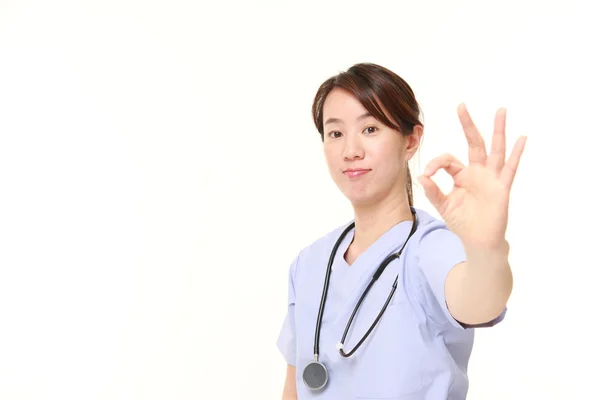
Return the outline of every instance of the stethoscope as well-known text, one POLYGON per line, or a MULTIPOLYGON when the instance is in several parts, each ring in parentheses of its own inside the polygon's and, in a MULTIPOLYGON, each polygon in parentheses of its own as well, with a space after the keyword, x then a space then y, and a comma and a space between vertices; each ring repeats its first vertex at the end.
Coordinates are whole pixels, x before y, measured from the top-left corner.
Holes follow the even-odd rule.
MULTIPOLYGON (((303 370, 303 380, 306 386, 312 390, 319 390, 325 387, 328 380, 328 371, 324 364, 319 361, 319 343, 322 318, 328 290, 330 277, 334 258, 340 244, 349 231, 355 227, 353 221, 342 233, 335 244, 329 258, 316 326, 314 344, 314 361, 310 362, 303 370)), ((354 318, 358 310, 364 299, 376 280, 381 276, 388 264, 399 258, 408 241, 416 230, 418 223, 418 217, 415 209, 411 206, 411 212, 413 216, 413 222, 411 230, 401 249, 397 252, 390 255, 382 262, 374 274, 369 284, 363 292, 351 315, 344 332, 341 341, 337 346, 339 352, 342 357, 351 357, 367 338, 378 323, 392 298, 397 287, 398 277, 397 275, 389 295, 381 310, 372 324, 365 334, 352 350, 346 353, 343 348, 345 339, 354 318)))

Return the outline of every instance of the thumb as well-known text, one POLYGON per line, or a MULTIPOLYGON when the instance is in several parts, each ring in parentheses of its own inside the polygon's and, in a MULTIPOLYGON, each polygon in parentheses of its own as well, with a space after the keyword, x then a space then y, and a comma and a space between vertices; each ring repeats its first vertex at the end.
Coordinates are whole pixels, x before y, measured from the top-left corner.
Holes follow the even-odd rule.
POLYGON ((446 196, 440 189, 437 185, 431 178, 424 175, 422 175, 417 178, 420 183, 424 189, 425 195, 436 209, 441 213, 443 205, 446 201, 446 196))

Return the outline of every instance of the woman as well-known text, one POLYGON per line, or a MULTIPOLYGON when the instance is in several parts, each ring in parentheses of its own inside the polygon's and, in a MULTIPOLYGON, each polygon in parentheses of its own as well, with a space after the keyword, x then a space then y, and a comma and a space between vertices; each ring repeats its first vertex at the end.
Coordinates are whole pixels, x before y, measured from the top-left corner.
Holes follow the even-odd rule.
POLYGON ((496 115, 491 150, 487 155, 484 142, 463 105, 457 111, 469 145, 469 166, 448 154, 432 159, 419 179, 426 195, 441 216, 442 221, 413 206, 411 179, 408 163, 418 149, 423 133, 423 126, 419 119, 419 106, 409 85, 392 71, 374 64, 358 64, 325 81, 317 91, 312 110, 315 125, 321 136, 329 171, 335 183, 352 204, 354 211, 353 223, 339 227, 302 250, 290 266, 288 314, 278 340, 278 346, 288 364, 283 399, 465 399, 468 386, 467 366, 473 343, 474 328, 494 325, 503 319, 512 287, 512 275, 508 260, 509 245, 505 237, 510 190, 525 143, 525 136, 517 141, 509 159, 505 161, 505 109, 499 109, 496 115), (430 177, 443 168, 455 181, 450 194, 443 194, 430 177))

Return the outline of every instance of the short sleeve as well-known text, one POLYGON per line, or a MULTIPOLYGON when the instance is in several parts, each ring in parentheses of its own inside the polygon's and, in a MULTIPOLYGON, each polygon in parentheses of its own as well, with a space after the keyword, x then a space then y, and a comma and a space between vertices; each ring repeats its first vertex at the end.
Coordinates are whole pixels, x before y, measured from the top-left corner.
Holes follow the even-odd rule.
POLYGON ((445 322, 449 321, 455 328, 464 329, 479 327, 487 327, 495 325, 504 319, 506 309, 495 319, 487 323, 476 325, 468 325, 458 322, 452 315, 447 306, 445 294, 445 284, 446 278, 453 267, 462 262, 466 261, 466 254, 462 243, 457 235, 448 229, 445 225, 433 223, 433 226, 425 231, 420 240, 418 252, 418 262, 422 275, 431 291, 434 298, 430 302, 438 306, 431 312, 438 315, 433 315, 434 319, 445 322))
POLYGON ((295 366, 296 362, 296 337, 295 314, 295 294, 294 279, 298 261, 298 257, 297 256, 289 267, 288 278, 288 289, 287 312, 277 340, 277 346, 279 350, 288 364, 295 366))

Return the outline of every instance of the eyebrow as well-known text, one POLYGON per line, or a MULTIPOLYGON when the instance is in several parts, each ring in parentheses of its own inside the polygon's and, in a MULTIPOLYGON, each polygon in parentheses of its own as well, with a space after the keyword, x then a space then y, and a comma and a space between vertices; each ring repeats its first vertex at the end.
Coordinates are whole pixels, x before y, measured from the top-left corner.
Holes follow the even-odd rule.
MULTIPOLYGON (((343 121, 339 118, 332 117, 327 119, 324 124, 325 125, 332 123, 343 123, 343 121)), ((372 116, 370 112, 365 112, 357 118, 357 120, 361 120, 372 116)))

